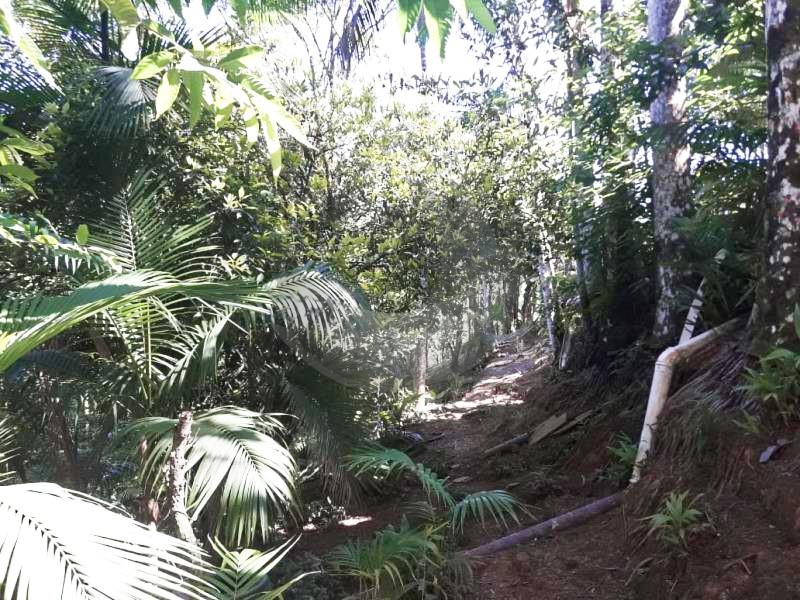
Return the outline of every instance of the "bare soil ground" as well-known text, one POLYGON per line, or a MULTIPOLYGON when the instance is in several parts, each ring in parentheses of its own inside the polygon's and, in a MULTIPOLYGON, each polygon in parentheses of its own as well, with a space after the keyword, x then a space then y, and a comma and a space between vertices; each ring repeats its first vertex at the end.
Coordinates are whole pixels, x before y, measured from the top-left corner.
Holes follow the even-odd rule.
MULTIPOLYGON (((728 435, 724 454, 699 467, 676 466, 667 456, 660 456, 648 467, 646 478, 629 493, 623 506, 576 528, 508 550, 475 563, 476 600, 666 599, 740 600, 800 600, 800 435, 796 426, 771 432, 728 435), (692 496, 702 493, 697 505, 704 513, 705 526, 691 531, 687 553, 672 551, 647 533, 642 517, 652 513, 671 490, 689 490, 692 496), (765 463, 759 463, 759 453, 780 437, 790 442, 765 463), (724 464, 727 485, 714 485, 724 464)), ((484 489, 508 489, 534 508, 525 526, 578 507, 619 489, 620 482, 607 479, 607 467, 611 458, 607 448, 618 432, 627 431, 636 440, 646 394, 636 387, 630 394, 634 404, 620 403, 567 433, 533 446, 516 446, 509 451, 486 459, 483 450, 527 431, 570 402, 568 395, 581 395, 583 404, 570 407, 570 419, 590 406, 594 391, 592 375, 567 388, 554 382, 539 347, 495 356, 480 374, 475 385, 456 402, 431 406, 418 428, 426 439, 434 438, 418 459, 449 478, 452 486, 466 493, 484 489)), ((420 492, 410 488, 365 509, 362 514, 327 531, 306 533, 301 546, 319 554, 350 537, 367 535, 402 517, 402 504, 420 492)), ((497 528, 486 530, 476 527, 465 536, 463 547, 473 547, 504 534, 497 528)), ((646 389, 650 374, 646 369, 641 374, 646 389)), ((598 403, 602 394, 597 383, 598 403)))

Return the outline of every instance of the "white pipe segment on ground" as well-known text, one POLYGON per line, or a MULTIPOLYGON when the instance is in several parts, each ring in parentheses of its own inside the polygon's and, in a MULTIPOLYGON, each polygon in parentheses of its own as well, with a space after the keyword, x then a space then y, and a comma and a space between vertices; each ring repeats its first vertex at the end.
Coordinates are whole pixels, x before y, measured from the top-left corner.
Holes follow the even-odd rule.
POLYGON ((691 357, 704 348, 725 335, 732 332, 743 323, 740 318, 736 318, 687 341, 666 349, 659 356, 655 365, 643 426, 635 462, 630 480, 631 484, 635 483, 641 478, 641 469, 651 447, 654 429, 668 397, 675 366, 691 357))

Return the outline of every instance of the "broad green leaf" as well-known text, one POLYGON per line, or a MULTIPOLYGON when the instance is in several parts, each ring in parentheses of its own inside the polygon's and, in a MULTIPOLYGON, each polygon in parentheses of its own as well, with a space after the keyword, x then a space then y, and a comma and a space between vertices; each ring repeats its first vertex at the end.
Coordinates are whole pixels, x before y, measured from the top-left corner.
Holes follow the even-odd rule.
POLYGON ((51 145, 31 140, 21 136, 18 137, 8 138, 0 142, 0 145, 18 150, 32 156, 42 156, 55 151, 51 145))
POLYGON ((219 67, 224 69, 234 67, 234 68, 249 67, 258 63, 263 56, 265 51, 263 47, 251 45, 235 49, 228 53, 219 63, 219 67))
MULTIPOLYGON (((485 30, 491 33, 496 33, 496 25, 491 15, 482 0, 465 0, 467 10, 485 30)), ((455 6, 454 2, 451 3, 455 6)))
POLYGON ((119 24, 122 30, 123 40, 121 46, 123 55, 129 60, 137 60, 139 48, 137 30, 140 20, 136 8, 131 0, 101 0, 102 4, 106 7, 114 18, 119 24))
POLYGON ((57 90, 60 89, 49 70, 47 61, 42 52, 30 36, 27 35, 22 25, 14 16, 10 0, 0 0, 0 31, 8 37, 16 46, 19 50, 32 64, 36 70, 48 85, 57 90))
POLYGON ((231 116, 232 112, 233 104, 227 104, 220 106, 215 106, 214 124, 217 129, 221 127, 228 122, 231 116))
POLYGON ((777 348, 770 352, 761 359, 765 362, 778 361, 784 360, 793 361, 797 356, 797 354, 788 349, 784 348, 777 348))
POLYGON ((198 121, 201 115, 203 99, 203 89, 205 84, 203 76, 200 72, 182 72, 183 85, 187 88, 189 95, 190 127, 194 127, 198 121))
POLYGON ((88 243, 89 237, 89 227, 85 224, 80 224, 77 229, 75 240, 80 245, 84 245, 88 243))
POLYGON ((175 57, 174 51, 164 50, 145 56, 136 66, 133 70, 130 77, 137 80, 147 79, 156 75, 166 68, 175 57))
POLYGON ((309 147, 313 147, 302 129, 298 120, 293 116, 279 103, 272 99, 266 98, 262 98, 254 101, 262 112, 267 113, 272 121, 273 121, 290 136, 302 144, 309 147))
POLYGON ((426 28, 435 47, 439 49, 440 55, 444 56, 446 38, 451 27, 453 10, 450 4, 449 0, 423 0, 423 10, 426 28))
POLYGON ((261 120, 267 144, 267 148, 270 155, 270 159, 273 172, 273 178, 277 179, 280 173, 282 166, 282 154, 280 142, 274 123, 267 115, 262 115, 261 120))
POLYGON ((248 107, 243 112, 243 117, 247 141, 249 144, 253 144, 258 141, 259 126, 258 115, 252 108, 248 107))
POLYGON ((401 32, 404 35, 413 29, 417 21, 422 5, 422 0, 398 0, 397 5, 399 21, 401 32))
POLYGON ((176 40, 174 34, 161 24, 155 21, 148 19, 146 19, 141 22, 142 26, 167 42, 176 43, 176 40))
POLYGON ((161 83, 158 89, 155 103, 156 109, 156 120, 171 108, 178 96, 180 90, 181 80, 180 72, 175 69, 170 69, 163 75, 161 83))
POLYGON ((131 0, 101 0, 113 17, 117 20, 120 25, 126 28, 135 27, 139 24, 140 20, 136 8, 131 0))
POLYGON ((38 176, 30 169, 24 165, 14 164, 9 164, 5 165, 0 165, 0 175, 3 175, 16 178, 24 182, 32 182, 36 180, 38 176))

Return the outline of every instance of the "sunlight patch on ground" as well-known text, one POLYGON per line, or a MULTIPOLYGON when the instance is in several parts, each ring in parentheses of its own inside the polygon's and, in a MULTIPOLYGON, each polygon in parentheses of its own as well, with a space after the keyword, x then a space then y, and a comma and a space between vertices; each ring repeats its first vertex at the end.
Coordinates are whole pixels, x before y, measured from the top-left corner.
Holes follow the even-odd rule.
POLYGON ((372 521, 372 516, 353 516, 338 522, 338 524, 342 526, 349 527, 355 526, 363 523, 372 521))

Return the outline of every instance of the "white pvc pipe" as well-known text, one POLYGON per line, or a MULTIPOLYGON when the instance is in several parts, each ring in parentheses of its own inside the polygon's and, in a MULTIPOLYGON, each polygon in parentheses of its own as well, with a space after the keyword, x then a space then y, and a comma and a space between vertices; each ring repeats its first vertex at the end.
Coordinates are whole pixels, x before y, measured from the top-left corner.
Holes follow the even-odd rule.
MULTIPOLYGON (((699 317, 704 300, 704 288, 706 280, 704 277, 699 286, 697 292, 692 302, 686 318, 683 330, 679 341, 679 345, 683 344, 692 338, 695 327, 699 317)), ((721 249, 714 257, 715 263, 720 264, 727 256, 727 250, 721 249)))
POLYGON ((675 367, 721 337, 733 331, 742 324, 741 318, 737 318, 727 322, 698 336, 663 351, 656 361, 641 435, 635 462, 630 480, 632 484, 639 481, 643 464, 651 447, 655 426, 667 400, 675 367))

